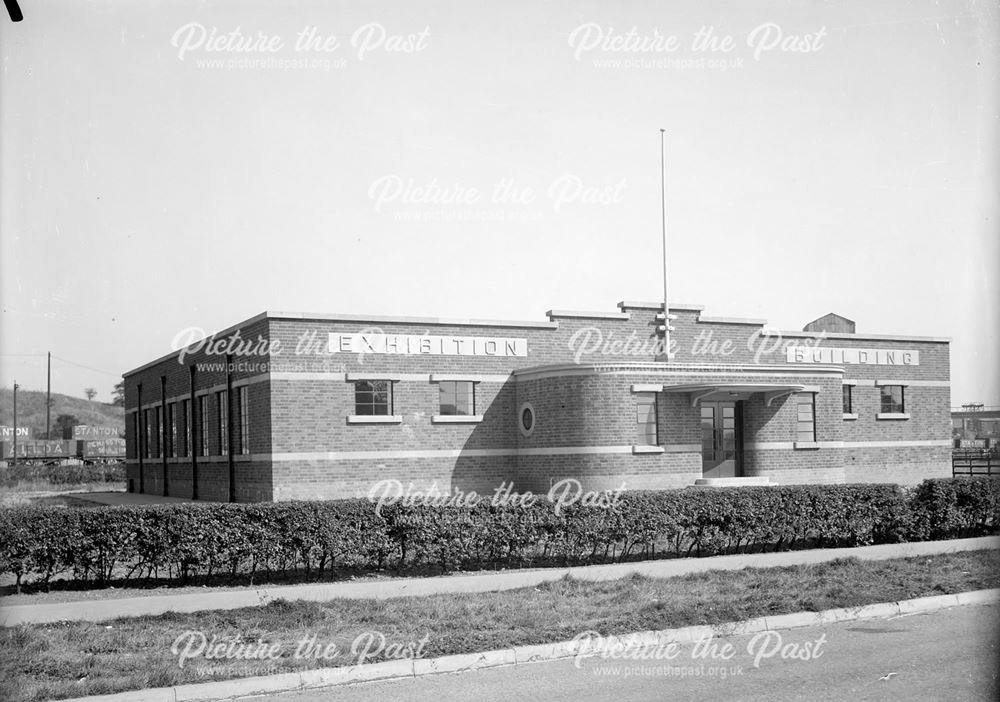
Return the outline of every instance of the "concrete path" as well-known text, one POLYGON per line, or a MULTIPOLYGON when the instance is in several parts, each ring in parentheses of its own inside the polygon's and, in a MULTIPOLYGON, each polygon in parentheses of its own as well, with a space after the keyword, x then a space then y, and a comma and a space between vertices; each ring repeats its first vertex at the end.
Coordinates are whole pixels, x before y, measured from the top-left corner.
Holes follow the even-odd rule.
POLYGON ((181 503, 189 503, 193 501, 187 498, 169 497, 120 491, 113 492, 65 493, 60 497, 98 505, 112 506, 117 505, 139 505, 181 503))
POLYGON ((980 538, 884 545, 838 549, 823 549, 760 554, 719 556, 697 559, 676 559, 607 565, 508 571, 421 578, 406 578, 237 589, 207 589, 203 592, 181 594, 44 604, 4 606, 0 597, 0 626, 11 626, 22 623, 41 623, 65 620, 101 621, 118 618, 176 612, 222 610, 264 605, 276 599, 322 601, 340 598, 353 599, 378 599, 446 593, 467 593, 497 591, 535 586, 569 576, 583 580, 600 581, 619 579, 633 573, 662 578, 712 570, 736 570, 748 567, 760 568, 826 562, 840 558, 855 557, 865 560, 880 560, 964 551, 1000 548, 1000 536, 980 538))

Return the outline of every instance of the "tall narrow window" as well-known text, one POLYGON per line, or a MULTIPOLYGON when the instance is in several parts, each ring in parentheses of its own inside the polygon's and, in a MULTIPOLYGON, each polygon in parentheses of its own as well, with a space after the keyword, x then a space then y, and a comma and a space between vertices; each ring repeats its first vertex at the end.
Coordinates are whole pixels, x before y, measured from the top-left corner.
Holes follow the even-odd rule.
POLYGON ((475 396, 474 383, 470 381, 440 381, 439 386, 439 414, 444 415, 475 415, 475 396))
POLYGON ((141 457, 140 449, 141 447, 141 415, 140 411, 136 411, 133 418, 133 436, 132 457, 137 459, 141 457))
POLYGON ((849 385, 843 385, 843 414, 853 414, 852 390, 853 386, 849 385))
POLYGON ((240 444, 239 449, 239 453, 245 455, 249 454, 249 420, 248 407, 247 386, 241 386, 236 389, 237 393, 237 407, 239 423, 239 438, 240 444))
POLYGON ((355 415, 392 415, 392 383, 387 380, 365 380, 355 382, 355 415))
POLYGON ((797 396, 797 411, 796 440, 799 442, 814 442, 816 439, 815 426, 815 393, 799 393, 797 396))
POLYGON ((181 403, 184 422, 183 443, 179 452, 180 456, 190 456, 191 444, 191 433, 192 429, 191 420, 191 413, 190 400, 184 399, 181 403))
POLYGON ((657 414, 656 393, 636 393, 637 407, 636 421, 637 425, 637 443, 641 445, 658 445, 657 414))
POLYGON ((198 398, 199 402, 199 414, 200 438, 201 448, 200 455, 205 456, 209 456, 209 399, 207 395, 203 395, 198 398))
POLYGON ((164 457, 163 434, 163 419, 162 406, 158 405, 155 408, 155 431, 157 448, 156 453, 156 457, 164 457))
POLYGON ((898 414, 905 413, 904 392, 904 387, 901 385, 884 385, 880 387, 881 393, 881 413, 898 414))
POLYGON ((151 453, 150 441, 151 435, 151 423, 152 419, 150 415, 150 410, 148 409, 142 411, 142 455, 146 458, 151 458, 151 453))
POLYGON ((218 423, 219 455, 228 455, 228 399, 226 391, 221 391, 216 394, 218 414, 217 415, 218 423))
POLYGON ((170 429, 169 438, 168 455, 171 457, 177 457, 177 447, 178 429, 177 422, 176 403, 170 403, 167 405, 168 423, 170 429))

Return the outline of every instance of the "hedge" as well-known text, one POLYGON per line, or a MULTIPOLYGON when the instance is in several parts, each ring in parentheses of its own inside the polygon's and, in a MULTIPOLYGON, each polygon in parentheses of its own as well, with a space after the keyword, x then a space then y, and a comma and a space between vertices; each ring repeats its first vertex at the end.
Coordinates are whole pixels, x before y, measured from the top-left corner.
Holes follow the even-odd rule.
POLYGON ((909 491, 894 485, 842 485, 755 487, 625 492, 609 507, 571 505, 558 512, 545 500, 528 507, 484 503, 473 506, 385 505, 379 513, 369 500, 240 504, 204 503, 86 508, 31 506, 0 509, 0 572, 14 576, 18 589, 28 579, 47 588, 55 576, 69 576, 79 588, 105 587, 113 583, 225 581, 284 578, 323 579, 348 571, 484 569, 617 562, 638 559, 819 547, 841 547, 991 534, 1000 526, 1000 481, 988 478, 930 480, 909 491))

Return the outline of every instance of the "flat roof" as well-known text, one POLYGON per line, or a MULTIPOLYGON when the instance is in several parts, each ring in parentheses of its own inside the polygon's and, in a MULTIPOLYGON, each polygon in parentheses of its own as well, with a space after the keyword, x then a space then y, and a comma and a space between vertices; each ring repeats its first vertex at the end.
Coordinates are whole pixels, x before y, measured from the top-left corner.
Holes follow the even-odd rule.
POLYGON ((830 339, 850 340, 903 341, 940 343, 949 343, 953 340, 949 337, 938 337, 903 335, 892 335, 857 333, 812 332, 796 331, 772 330, 764 329, 761 333, 765 336, 773 336, 793 338, 830 339))

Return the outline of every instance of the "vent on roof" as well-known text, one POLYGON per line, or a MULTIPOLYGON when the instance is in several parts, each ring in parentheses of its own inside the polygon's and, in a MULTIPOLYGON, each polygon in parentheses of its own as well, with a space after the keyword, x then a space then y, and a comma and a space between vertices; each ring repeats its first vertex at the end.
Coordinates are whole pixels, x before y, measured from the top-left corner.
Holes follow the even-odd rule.
POLYGON ((855 333, 855 323, 854 321, 833 313, 829 313, 807 324, 802 331, 821 333, 819 332, 834 333, 855 333))

